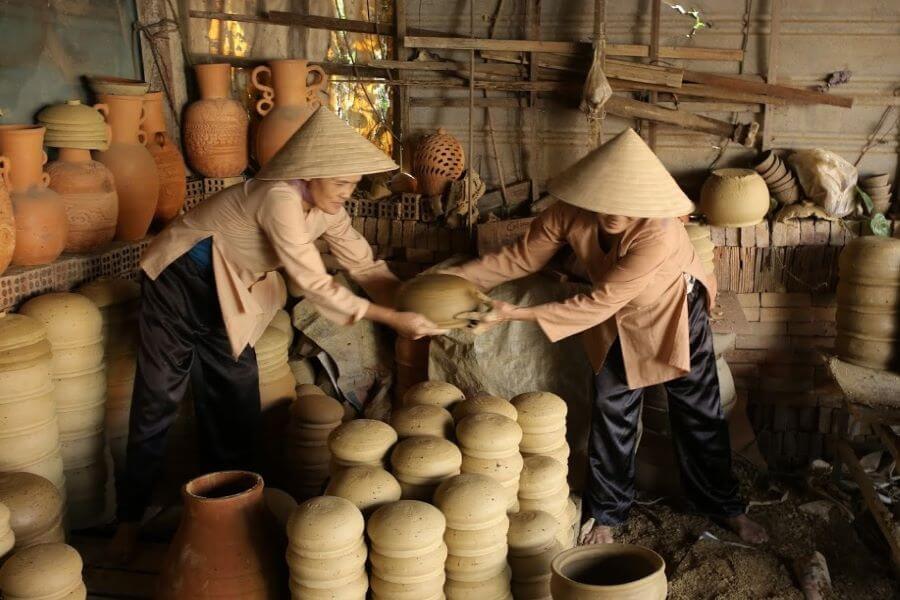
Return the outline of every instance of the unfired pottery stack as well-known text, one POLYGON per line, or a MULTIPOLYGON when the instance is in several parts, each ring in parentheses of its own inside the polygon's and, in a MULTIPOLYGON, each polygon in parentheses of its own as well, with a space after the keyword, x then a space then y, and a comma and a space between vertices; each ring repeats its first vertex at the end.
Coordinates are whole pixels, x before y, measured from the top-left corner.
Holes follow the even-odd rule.
POLYGON ((331 457, 327 441, 329 436, 341 423, 343 409, 340 402, 323 394, 307 395, 301 394, 290 406, 290 420, 284 436, 284 468, 289 490, 297 500, 303 500, 320 494, 329 474, 331 457))
POLYGON ((45 478, 30 473, 20 472, 0 473, 0 503, 4 504, 10 512, 9 525, 15 536, 15 548, 19 550, 38 544, 64 542, 66 537, 63 528, 63 498, 53 484, 45 478))
POLYGON ((510 402, 517 408, 518 421, 523 433, 520 449, 522 456, 545 455, 556 459, 568 466, 569 448, 566 438, 566 417, 568 408, 564 400, 557 395, 547 392, 529 392, 514 397, 510 402))
POLYGON ((454 419, 446 409, 432 405, 412 405, 393 410, 391 418, 391 424, 400 439, 417 436, 434 436, 449 439, 453 437, 454 419))
POLYGON ((10 510, 0 501, 0 564, 2 564, 3 559, 12 550, 15 545, 15 535, 10 526, 10 510))
POLYGON ((419 436, 405 439, 397 444, 391 454, 392 471, 401 485, 403 499, 418 500, 430 502, 437 487, 441 482, 460 473, 462 455, 456 445, 444 438, 432 436, 419 436))
POLYGON ((563 547, 572 547, 574 540, 573 526, 577 517, 577 507, 570 498, 567 480, 567 469, 561 463, 547 456, 536 455, 525 459, 519 486, 519 502, 521 511, 542 511, 551 515, 558 524, 555 534, 563 547))
POLYGON ((458 402, 465 400, 465 396, 461 390, 449 383, 436 381, 425 381, 412 386, 408 389, 403 398, 403 402, 404 406, 418 405, 431 405, 438 406, 452 412, 452 407, 458 402))
POLYGON ((83 564, 80 555, 74 548, 61 543, 35 545, 15 553, 0 569, 0 592, 5 600, 86 600, 87 591, 82 579, 83 564))
POLYGON ((329 482, 324 495, 345 498, 351 502, 366 516, 382 506, 400 500, 402 495, 401 486, 392 474, 379 467, 369 466, 357 466, 344 469, 335 474, 329 482))
POLYGON ((756 172, 761 176, 772 195, 781 202, 785 204, 791 204, 800 200, 803 194, 799 184, 789 165, 783 161, 771 151, 766 154, 764 159, 755 168, 756 172))
POLYGON ((259 373, 260 404, 263 412, 279 404, 288 404, 296 398, 296 381, 288 363, 288 354, 292 338, 292 331, 288 332, 277 326, 270 324, 255 345, 256 357, 259 373))
POLYGON ((710 231, 708 226, 691 223, 686 223, 685 227, 692 245, 701 261, 706 272, 713 275, 715 271, 714 262, 714 250, 715 246, 711 239, 710 231))
POLYGON ((461 402, 454 406, 453 418, 458 422, 470 415, 480 413, 489 413, 498 414, 509 418, 513 420, 517 420, 517 413, 516 409, 508 400, 495 396, 483 393, 481 393, 472 398, 461 402))
POLYGON ((387 465, 388 453, 397 440, 397 435, 391 426, 381 421, 370 419, 356 419, 344 423, 335 429, 328 437, 328 447, 331 453, 331 469, 332 475, 343 468, 360 465, 377 466, 383 468, 387 465))
POLYGON ((22 306, 21 312, 42 322, 46 328, 52 350, 51 371, 55 386, 54 392, 66 480, 68 516, 71 526, 76 529, 91 526, 103 517, 106 507, 106 486, 107 474, 104 431, 106 391, 106 378, 102 329, 103 321, 100 311, 92 301, 80 294, 66 293, 50 293, 31 299, 22 306))
POLYGON ((522 430, 515 421, 501 415, 490 413, 482 413, 469 416, 459 422, 456 429, 456 434, 463 456, 461 471, 464 473, 486 475, 498 482, 504 489, 506 495, 508 512, 515 512, 519 510, 518 497, 519 479, 523 464, 523 460, 519 450, 519 444, 522 438, 522 430))
POLYGON ((51 349, 45 328, 41 322, 25 315, 0 313, 0 471, 24 471, 45 477, 65 495, 65 487, 58 426, 51 374, 51 349))
POLYGON ((347 499, 331 496, 321 496, 305 501, 294 510, 287 527, 289 542, 286 558, 290 572, 290 583, 291 597, 296 600, 365 600, 368 587, 366 568, 367 549, 364 537, 365 522, 362 513, 347 499))
POLYGON ((411 500, 402 500, 384 506, 375 511, 369 519, 367 530, 371 545, 370 561, 372 570, 371 583, 373 600, 440 600, 444 598, 443 588, 445 581, 444 565, 449 553, 443 539, 447 522, 440 510, 427 503, 411 500))
POLYGON ((509 521, 506 512, 508 504, 506 491, 493 479, 483 475, 463 474, 447 480, 438 487, 434 497, 434 503, 446 517, 447 527, 444 538, 448 549, 448 555, 445 568, 447 578, 445 589, 447 600, 511 600, 507 562, 507 536, 509 521))
POLYGON ((510 525, 508 533, 508 560, 512 575, 512 590, 515 600, 551 600, 550 590, 551 566, 552 559, 563 549, 557 538, 558 525, 555 519, 544 511, 523 511, 510 516, 510 525))
POLYGON ((888 214, 890 208, 892 191, 888 173, 883 173, 866 177, 860 179, 859 187, 871 198, 873 205, 873 212, 877 213, 888 214))

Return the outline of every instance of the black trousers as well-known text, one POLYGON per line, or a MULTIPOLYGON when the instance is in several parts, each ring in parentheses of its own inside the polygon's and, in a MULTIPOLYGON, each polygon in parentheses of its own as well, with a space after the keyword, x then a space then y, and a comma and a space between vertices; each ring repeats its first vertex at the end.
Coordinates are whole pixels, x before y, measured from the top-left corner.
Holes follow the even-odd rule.
MULTIPOLYGON (((745 508, 739 497, 738 483, 732 472, 730 442, 727 422, 723 415, 705 290, 697 282, 688 297, 691 363, 691 373, 666 383, 671 434, 685 492, 694 509, 712 517, 729 517, 742 514, 745 508)), ((593 517, 602 525, 617 525, 626 520, 634 497, 635 452, 644 389, 628 389, 619 340, 615 341, 609 352, 602 370, 595 376, 596 392, 589 443, 588 485, 583 498, 583 520, 593 517)))
POLYGON ((140 339, 129 426, 129 436, 125 474, 116 481, 118 503, 117 514, 120 521, 139 521, 148 505, 151 494, 161 474, 167 435, 191 381, 199 445, 206 470, 254 469, 260 417, 258 374, 255 351, 248 346, 236 361, 232 356, 211 270, 204 272, 188 255, 183 255, 164 270, 156 280, 143 279, 140 318, 140 339))

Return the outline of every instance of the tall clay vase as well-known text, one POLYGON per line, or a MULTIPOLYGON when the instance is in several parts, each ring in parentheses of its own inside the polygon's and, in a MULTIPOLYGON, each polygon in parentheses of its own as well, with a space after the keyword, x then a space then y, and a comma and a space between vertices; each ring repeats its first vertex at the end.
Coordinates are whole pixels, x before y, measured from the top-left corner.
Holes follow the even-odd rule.
POLYGON ((41 170, 48 157, 42 148, 45 130, 44 126, 28 125, 2 125, 0 129, 0 153, 6 157, 10 186, 10 196, 16 228, 12 264, 26 266, 40 265, 52 262, 61 254, 65 246, 68 224, 64 206, 58 194, 49 188, 50 177, 41 170))
POLYGON ((188 106, 184 116, 183 136, 186 158, 191 167, 207 177, 222 178, 239 176, 246 169, 248 162, 247 142, 249 118, 243 106, 237 101, 230 98, 230 65, 226 63, 194 65, 195 71, 202 99, 188 106))
POLYGON ((311 65, 305 60, 288 59, 270 61, 271 66, 261 65, 252 70, 251 81, 254 87, 263 93, 256 105, 257 112, 263 117, 257 128, 255 138, 255 156, 260 166, 266 164, 271 158, 303 124, 321 104, 319 93, 326 80, 325 72, 319 66, 311 65), (261 83, 260 78, 262 74, 267 74, 272 86, 261 83))
POLYGON ((0 156, 0 274, 1 276, 11 262, 14 250, 15 242, 15 221, 9 192, 10 184, 6 157, 0 156))
POLYGON ((158 171, 153 157, 144 145, 145 141, 144 135, 139 129, 143 113, 143 97, 106 94, 99 94, 100 101, 108 107, 107 121, 112 128, 112 138, 108 150, 95 152, 95 159, 105 165, 113 174, 118 198, 119 208, 115 239, 125 241, 138 241, 146 235, 156 209, 160 186, 158 171))
POLYGON ((146 136, 146 144, 156 164, 160 181, 160 190, 154 219, 165 225, 176 217, 184 204, 186 193, 186 171, 184 161, 177 147, 168 135, 163 111, 163 92, 151 92, 144 96, 145 119, 140 127, 146 136))
POLYGON ((66 241, 65 251, 76 253, 93 251, 109 243, 115 235, 118 213, 118 198, 112 173, 101 163, 92 159, 89 150, 78 148, 60 148, 59 153, 59 160, 49 163, 45 168, 50 177, 50 188, 59 194, 64 204, 68 222, 68 233, 66 241))
POLYGON ((246 600, 274 600, 288 597, 286 564, 283 559, 286 543, 285 536, 266 506, 263 494, 264 486, 262 478, 257 474, 243 471, 226 471, 204 475, 189 482, 183 487, 184 513, 180 525, 170 546, 160 574, 156 600, 194 600, 232 598, 246 600))

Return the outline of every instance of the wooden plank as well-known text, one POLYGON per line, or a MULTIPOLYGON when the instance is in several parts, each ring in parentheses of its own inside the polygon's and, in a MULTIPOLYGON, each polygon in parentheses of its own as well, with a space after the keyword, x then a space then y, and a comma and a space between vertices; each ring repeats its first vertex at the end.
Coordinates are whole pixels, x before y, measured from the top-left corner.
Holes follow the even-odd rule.
POLYGON ((477 250, 479 256, 484 256, 518 240, 527 232, 534 217, 499 221, 478 225, 476 229, 477 233, 477 250))
POLYGON ((749 79, 733 77, 689 70, 684 70, 683 79, 688 82, 705 84, 710 86, 781 98, 796 104, 822 104, 850 108, 853 104, 853 97, 839 96, 790 86, 759 82, 749 79))
MULTIPOLYGON (((777 75, 780 47, 781 15, 783 0, 772 0, 770 7, 770 19, 767 62, 766 83, 775 85, 777 75)), ((763 114, 761 150, 770 150, 772 143, 772 129, 771 122, 774 116, 772 107, 773 103, 766 103, 763 114)))
POLYGON ((605 109, 611 114, 626 118, 637 118, 651 120, 672 125, 686 129, 701 131, 714 134, 728 138, 732 138, 736 127, 729 123, 677 110, 657 106, 620 96, 613 96, 606 102, 605 109))
MULTIPOLYGON (((662 85, 674 88, 680 88, 683 80, 682 76, 683 70, 679 68, 645 64, 610 58, 606 58, 605 63, 605 72, 607 76, 625 80, 662 85)), ((542 53, 538 55, 537 60, 538 66, 543 69, 585 73, 590 69, 590 62, 574 55, 542 53)), ((485 59, 517 64, 528 64, 529 60, 514 52, 488 51, 481 51, 481 56, 485 59)))
MULTIPOLYGON (((727 89, 702 84, 690 83, 684 83, 677 93, 679 98, 688 96, 749 103, 780 105, 786 105, 787 101, 782 98, 727 89)), ((646 84, 611 78, 610 84, 614 91, 626 91, 631 92, 640 91, 673 92, 668 87, 651 84, 646 84)))
MULTIPOLYGON (((391 125, 394 140, 393 149, 393 154, 401 169, 412 167, 411 157, 403 157, 404 147, 403 143, 410 123, 410 96, 408 88, 403 86, 392 89, 392 99, 397 110, 391 125), (403 165, 406 158, 408 165, 403 165)), ((394 24, 395 34, 393 40, 393 58, 399 62, 406 62, 408 51, 403 41, 408 33, 407 28, 406 0, 396 0, 394 4, 394 24)), ((400 71, 399 78, 402 82, 407 77, 406 73, 400 71)))
MULTIPOLYGON (((514 211, 519 206, 530 198, 530 181, 523 181, 506 186, 507 196, 507 205, 510 211, 514 211)), ((487 193, 479 199, 477 204, 480 214, 486 214, 493 213, 501 209, 503 205, 503 199, 499 189, 487 193)))
MULTIPOLYGON (((383 78, 387 75, 385 69, 361 65, 351 65, 326 61, 310 61, 309 64, 319 66, 328 74, 355 78, 360 77, 383 78)), ((207 63, 211 62, 228 63, 236 67, 251 68, 280 58, 249 58, 234 56, 192 53, 192 60, 196 63, 207 63)))
MULTIPOLYGON (((308 28, 387 36, 393 36, 396 30, 393 24, 311 15, 280 11, 268 11, 267 13, 254 15, 224 12, 191 10, 188 14, 191 18, 255 23, 259 24, 291 26, 300 25, 308 28)), ((448 36, 446 32, 423 29, 409 29, 408 33, 414 35, 435 37, 448 36)))
MULTIPOLYGON (((447 71, 454 72, 458 71, 468 73, 468 65, 455 61, 426 61, 377 60, 361 65, 394 70, 429 71, 447 71)), ((510 64, 478 63, 476 67, 476 75, 489 74, 504 75, 516 77, 524 76, 525 72, 524 67, 510 64)))
MULTIPOLYGON (((661 0, 651 0, 651 30, 650 34, 649 59, 651 64, 656 63, 659 59, 660 35, 661 7, 661 0)), ((645 136, 651 149, 655 151, 657 144, 657 127, 656 123, 652 121, 648 123, 646 128, 642 127, 642 132, 645 136)), ((655 105, 659 99, 657 91, 651 91, 648 100, 649 104, 655 105)))
MULTIPOLYGON (((415 97, 410 98, 410 104, 412 108, 468 108, 470 101, 466 98, 415 97)), ((492 98, 475 98, 475 107, 482 107, 509 108, 524 108, 526 105, 524 99, 512 97, 506 98, 492 98)))

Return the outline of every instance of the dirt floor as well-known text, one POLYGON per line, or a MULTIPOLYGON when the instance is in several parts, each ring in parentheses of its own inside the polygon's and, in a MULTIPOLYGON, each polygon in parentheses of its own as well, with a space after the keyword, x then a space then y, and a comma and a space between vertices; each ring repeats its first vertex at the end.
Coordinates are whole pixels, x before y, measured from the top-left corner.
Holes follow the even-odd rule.
POLYGON ((629 521, 616 534, 617 541, 636 543, 650 547, 662 555, 666 562, 670 588, 669 600, 695 600, 804 599, 792 569, 793 561, 817 550, 826 558, 834 589, 829 598, 855 600, 900 599, 900 584, 892 577, 886 547, 879 549, 876 544, 884 542, 870 532, 873 526, 863 515, 851 523, 848 513, 835 505, 827 512, 827 518, 800 510, 800 505, 821 499, 804 483, 766 480, 748 468, 742 468, 740 474, 746 499, 778 503, 750 507, 750 517, 768 527, 770 542, 758 548, 748 549, 722 543, 722 541, 741 542, 737 536, 701 517, 678 512, 665 502, 636 504, 629 521), (699 539, 706 530, 721 541, 699 539), (858 532, 862 532, 868 543, 863 542, 858 532), (784 501, 780 501, 785 491, 789 493, 784 501))

